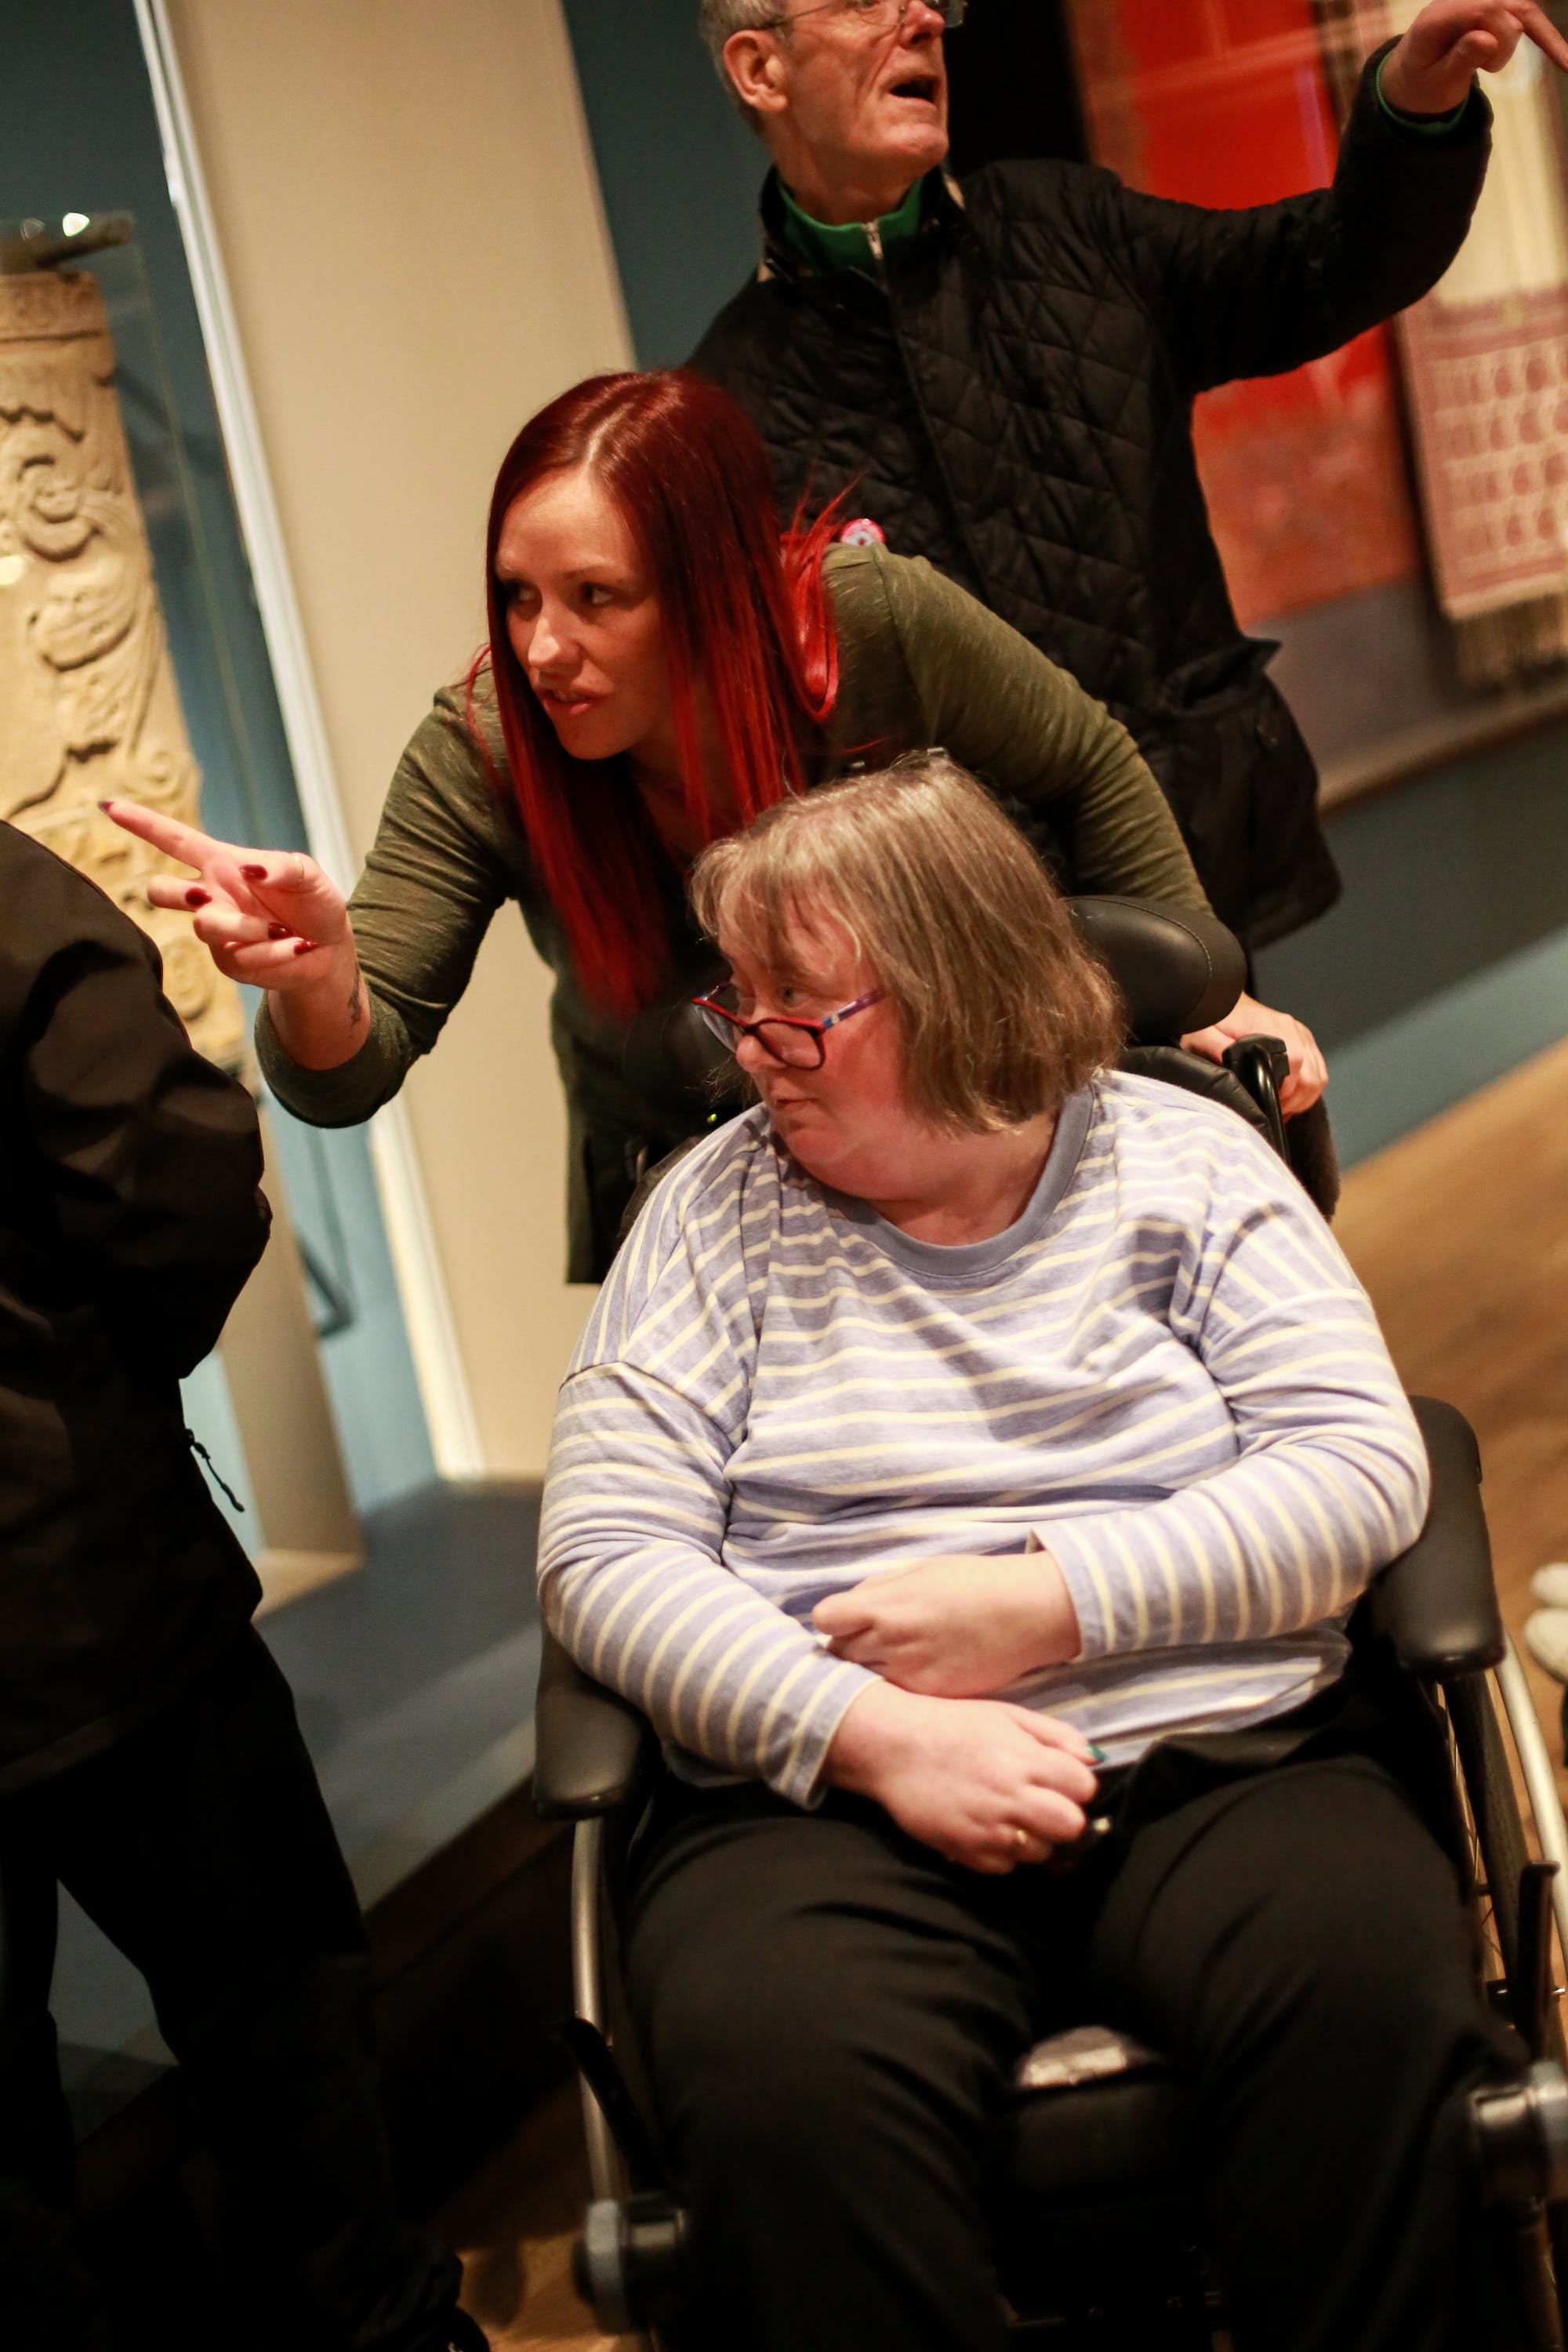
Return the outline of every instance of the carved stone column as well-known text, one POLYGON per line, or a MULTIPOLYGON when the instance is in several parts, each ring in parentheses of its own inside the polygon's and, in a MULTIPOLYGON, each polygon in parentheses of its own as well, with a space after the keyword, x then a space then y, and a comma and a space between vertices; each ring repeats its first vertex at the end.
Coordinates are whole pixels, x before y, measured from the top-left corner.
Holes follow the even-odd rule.
POLYGON ((93 275, 39 270, 0 278, 0 815, 37 837, 95 881, 156 940, 163 958, 166 990, 203 1054, 233 1069, 245 1058, 247 1034, 241 1002, 179 915, 149 908, 144 891, 150 873, 177 868, 104 819, 96 802, 120 795, 198 824, 200 780, 180 708, 144 528, 113 383, 115 357, 100 287, 93 275))
MULTIPOLYGON (((184 870, 109 822, 96 803, 120 796, 199 825, 200 775, 184 725, 114 384, 115 356, 100 286, 93 275, 33 269, 0 278, 0 815, 45 843, 100 887, 158 943, 167 993, 203 1055, 236 1071, 247 1060, 248 1035, 239 992, 218 972, 184 913, 149 908, 145 886, 153 872, 184 870)), ((298 1250, 279 1195, 280 1173, 269 1149, 267 1185, 279 1213, 272 1245, 233 1313, 220 1346, 266 1545, 257 1563, 268 1601, 277 1602, 358 1564, 363 1552, 314 1339, 298 1250)))

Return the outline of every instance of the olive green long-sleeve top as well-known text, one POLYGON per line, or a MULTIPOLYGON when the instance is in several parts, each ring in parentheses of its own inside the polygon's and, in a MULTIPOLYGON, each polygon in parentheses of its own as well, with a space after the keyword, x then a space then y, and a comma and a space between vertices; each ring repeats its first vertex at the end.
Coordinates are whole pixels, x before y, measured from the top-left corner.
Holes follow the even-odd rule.
MULTIPOLYGON (((684 908, 681 876, 669 866, 667 893, 675 951, 668 992, 632 1024, 595 1010, 580 987, 556 913, 533 876, 526 841, 466 720, 462 688, 443 688, 401 758, 350 914, 372 1009, 368 1038, 353 1059, 330 1070, 306 1070, 283 1053, 264 1006, 257 1026, 258 1053, 273 1092, 298 1117, 322 1127, 360 1123, 396 1092, 413 1061, 430 1050, 466 985, 489 919, 508 898, 518 900, 534 946, 556 976, 551 1030, 569 1108, 569 1280, 594 1280, 605 1272, 637 1163, 659 1157, 709 1120, 712 1091, 668 1051, 669 1008, 715 971, 684 908)), ((926 562, 874 548, 836 547, 824 569, 839 647, 840 688, 815 782, 936 745, 978 776, 1077 892, 1131 895, 1202 909, 1207 904, 1172 814, 1129 734, 1065 672, 926 562)), ((481 680, 475 715, 497 776, 507 772, 498 718, 481 680)))

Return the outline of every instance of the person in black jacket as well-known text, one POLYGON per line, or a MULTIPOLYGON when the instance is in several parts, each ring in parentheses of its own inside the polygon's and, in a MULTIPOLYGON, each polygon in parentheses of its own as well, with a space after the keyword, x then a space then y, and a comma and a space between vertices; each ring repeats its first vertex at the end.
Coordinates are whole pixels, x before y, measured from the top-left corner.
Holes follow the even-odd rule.
POLYGON ((1325 910, 1340 887, 1315 814, 1316 773, 1290 712, 1264 673, 1271 647, 1240 634, 1209 526, 1189 427, 1194 395, 1226 380, 1283 372, 1330 352, 1426 292, 1462 243, 1487 166, 1490 111, 1473 75, 1506 63, 1522 32, 1564 66, 1568 47, 1530 0, 1432 0, 1402 37, 1367 61, 1330 189, 1249 210, 1214 212, 1129 191, 1109 171, 1060 162, 995 163, 957 183, 944 173, 947 92, 942 32, 964 8, 892 0, 702 0, 702 31, 721 74, 773 159, 761 205, 766 253, 757 278, 721 310, 690 362, 742 402, 768 444, 784 511, 851 488, 852 529, 931 561, 1071 672, 1128 726, 1171 800, 1214 908, 1254 950, 1325 910))
POLYGON ((155 948, 95 887, 22 832, 0 823, 0 2314, 18 2342, 71 2351, 101 2339, 94 2294, 71 2251, 72 2143, 48 2008, 59 1883, 147 1978, 162 2032, 186 2074, 240 2223, 331 2342, 363 2352, 435 2352, 485 2341, 456 2310, 458 2263, 395 2216, 370 2030, 368 1957, 357 1904, 282 1677, 249 1623, 259 1585, 192 1457, 177 1383, 209 1351, 268 1238, 257 1112, 244 1088, 196 1055, 162 991, 155 948))

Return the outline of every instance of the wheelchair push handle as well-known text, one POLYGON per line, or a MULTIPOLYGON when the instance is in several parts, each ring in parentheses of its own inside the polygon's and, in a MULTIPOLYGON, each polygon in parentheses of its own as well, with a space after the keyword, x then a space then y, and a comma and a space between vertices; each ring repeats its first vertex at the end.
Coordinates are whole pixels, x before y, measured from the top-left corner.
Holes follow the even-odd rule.
POLYGON ((1273 1148, 1283 1160, 1289 1157, 1279 1097, 1289 1076, 1289 1054, 1282 1039, 1258 1034, 1236 1041, 1224 1052, 1224 1066, 1237 1079, 1263 1115, 1273 1148))

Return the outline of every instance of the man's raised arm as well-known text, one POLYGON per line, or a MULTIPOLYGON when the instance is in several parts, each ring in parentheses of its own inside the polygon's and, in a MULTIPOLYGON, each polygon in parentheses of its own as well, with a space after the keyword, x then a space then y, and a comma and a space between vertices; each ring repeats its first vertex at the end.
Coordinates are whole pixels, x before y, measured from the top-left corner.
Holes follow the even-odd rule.
POLYGON ((1508 64, 1521 39, 1532 40, 1555 65, 1568 71, 1568 45, 1531 0, 1431 0, 1401 38, 1375 52, 1363 71, 1331 188, 1267 205, 1222 212, 1120 191, 1115 230, 1130 274, 1163 324, 1186 389, 1286 371, 1325 354, 1429 292, 1464 242, 1489 155, 1490 109, 1474 77, 1508 64))

